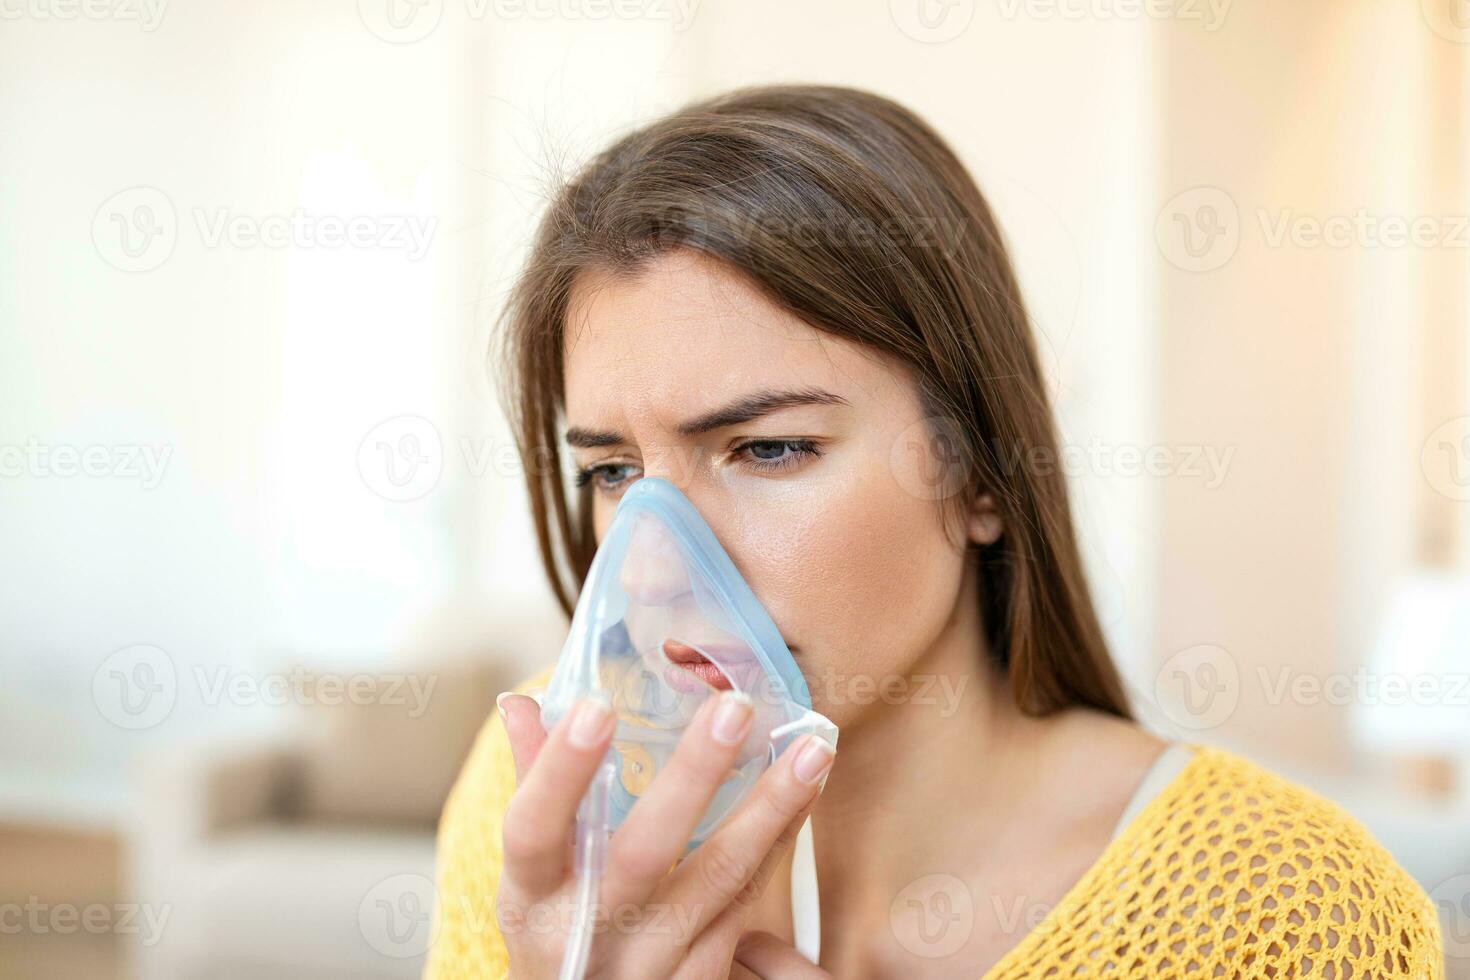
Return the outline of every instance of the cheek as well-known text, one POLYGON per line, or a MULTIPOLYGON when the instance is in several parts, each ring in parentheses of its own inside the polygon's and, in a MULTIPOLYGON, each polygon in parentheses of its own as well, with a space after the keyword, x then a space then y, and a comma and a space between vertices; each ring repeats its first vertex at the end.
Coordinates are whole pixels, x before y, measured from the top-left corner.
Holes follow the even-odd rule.
POLYGON ((887 675, 907 673, 943 629, 952 614, 963 569, 963 555, 943 535, 937 503, 910 495, 884 471, 824 487, 820 493, 786 502, 779 511, 749 517, 733 530, 737 563, 786 639, 800 649, 798 659, 818 701, 824 690, 841 690, 859 677, 879 682, 887 675))

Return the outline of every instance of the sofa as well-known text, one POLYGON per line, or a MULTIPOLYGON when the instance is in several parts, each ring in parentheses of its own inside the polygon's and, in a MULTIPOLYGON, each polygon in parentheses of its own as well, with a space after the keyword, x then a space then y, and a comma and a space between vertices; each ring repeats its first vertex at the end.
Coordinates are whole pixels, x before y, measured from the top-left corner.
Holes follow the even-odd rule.
POLYGON ((304 706, 292 705, 288 722, 259 734, 219 736, 177 745, 149 757, 132 784, 138 804, 126 833, 126 889, 163 923, 154 942, 127 936, 129 971, 137 980, 404 978, 419 976, 431 937, 436 823, 445 798, 498 693, 517 684, 524 672, 505 662, 473 660, 416 669, 413 674, 437 679, 419 714, 409 698, 377 697, 327 698, 319 685, 340 675, 312 678, 304 706))

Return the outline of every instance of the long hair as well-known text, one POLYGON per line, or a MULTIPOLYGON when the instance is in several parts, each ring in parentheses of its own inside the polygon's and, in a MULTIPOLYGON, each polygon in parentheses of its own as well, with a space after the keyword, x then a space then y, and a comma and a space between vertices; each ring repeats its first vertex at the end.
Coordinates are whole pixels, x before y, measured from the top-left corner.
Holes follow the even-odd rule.
POLYGON ((941 497, 948 521, 960 520, 977 494, 991 493, 1005 527, 993 545, 972 545, 986 646, 1005 671, 1016 703, 1031 715, 1086 704, 1127 718, 1130 711, 1088 593, 1061 468, 1019 465, 1015 461, 1057 457, 1058 438, 1028 318, 1006 247, 986 200, 955 154, 924 121, 893 101, 852 88, 775 85, 742 90, 680 109, 617 140, 556 192, 505 311, 499 388, 523 461, 543 565, 559 604, 569 616, 597 548, 589 487, 571 492, 563 471, 558 431, 564 412, 562 335, 573 282, 586 270, 629 274, 658 254, 681 247, 706 253, 744 274, 774 301, 815 328, 895 357, 915 378, 930 433, 959 466, 958 491, 941 497))

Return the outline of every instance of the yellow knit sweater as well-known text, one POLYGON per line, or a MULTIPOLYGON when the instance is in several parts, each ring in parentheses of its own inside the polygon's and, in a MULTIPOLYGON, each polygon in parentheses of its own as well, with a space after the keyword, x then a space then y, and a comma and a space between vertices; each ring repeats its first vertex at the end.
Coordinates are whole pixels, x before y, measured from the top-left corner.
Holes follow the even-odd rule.
MULTIPOLYGON (((983 980, 1056 977, 1163 978, 1402 978, 1442 980, 1443 963, 1436 912, 1427 896, 1353 818, 1334 805, 1234 755, 1213 748, 1196 748, 1194 756, 1168 786, 1148 803, 1040 924, 983 976, 983 980)), ((502 815, 515 786, 513 757, 498 715, 485 724, 446 806, 439 832, 438 903, 426 977, 435 980, 506 977, 508 958, 494 919, 502 815)), ((522 683, 517 691, 533 691, 547 684, 549 670, 522 683)))

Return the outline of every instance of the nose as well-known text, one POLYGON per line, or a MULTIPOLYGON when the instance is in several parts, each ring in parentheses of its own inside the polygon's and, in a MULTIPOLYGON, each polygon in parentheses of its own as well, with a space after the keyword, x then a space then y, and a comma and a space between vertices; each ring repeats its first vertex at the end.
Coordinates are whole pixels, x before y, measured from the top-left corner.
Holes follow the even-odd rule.
POLYGON ((645 514, 640 516, 630 533, 628 548, 619 571, 619 582, 630 601, 643 606, 669 606, 678 598, 691 590, 690 575, 685 558, 667 529, 658 521, 645 514))

